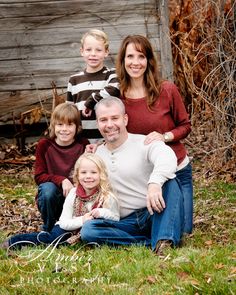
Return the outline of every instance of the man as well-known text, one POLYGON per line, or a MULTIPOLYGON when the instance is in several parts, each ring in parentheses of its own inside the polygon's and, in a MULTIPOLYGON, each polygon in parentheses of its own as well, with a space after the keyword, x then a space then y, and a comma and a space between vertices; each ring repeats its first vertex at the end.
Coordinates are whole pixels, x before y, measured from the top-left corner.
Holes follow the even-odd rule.
POLYGON ((122 101, 117 98, 111 97, 100 100, 95 106, 98 128, 105 140, 104 144, 98 147, 96 152, 106 163, 111 181, 116 192, 120 203, 120 208, 121 220, 117 222, 102 219, 89 221, 84 224, 81 231, 81 237, 83 241, 119 245, 127 245, 132 244, 151 245, 153 251, 161 255, 166 247, 178 245, 182 234, 183 220, 183 199, 181 191, 175 177, 175 173, 177 165, 177 160, 173 151, 163 141, 155 141, 148 145, 144 145, 145 135, 129 134, 126 128, 128 118, 122 101))

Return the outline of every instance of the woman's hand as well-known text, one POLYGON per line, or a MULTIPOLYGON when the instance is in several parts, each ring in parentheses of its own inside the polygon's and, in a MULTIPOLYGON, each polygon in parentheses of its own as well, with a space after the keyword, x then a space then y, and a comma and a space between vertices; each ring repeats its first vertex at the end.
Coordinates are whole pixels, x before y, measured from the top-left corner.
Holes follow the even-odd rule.
POLYGON ((150 133, 146 136, 144 143, 146 145, 147 145, 156 140, 163 141, 164 141, 164 139, 163 134, 159 133, 155 131, 154 131, 150 133))

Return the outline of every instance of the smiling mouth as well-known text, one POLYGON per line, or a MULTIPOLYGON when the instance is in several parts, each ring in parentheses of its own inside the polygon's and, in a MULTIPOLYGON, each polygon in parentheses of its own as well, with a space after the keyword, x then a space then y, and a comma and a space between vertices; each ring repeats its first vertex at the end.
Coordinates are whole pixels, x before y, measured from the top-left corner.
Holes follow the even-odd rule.
POLYGON ((141 68, 130 68, 131 70, 136 72, 141 70, 141 68))
POLYGON ((117 134, 117 131, 113 131, 115 132, 107 132, 106 134, 109 136, 113 136, 117 134))

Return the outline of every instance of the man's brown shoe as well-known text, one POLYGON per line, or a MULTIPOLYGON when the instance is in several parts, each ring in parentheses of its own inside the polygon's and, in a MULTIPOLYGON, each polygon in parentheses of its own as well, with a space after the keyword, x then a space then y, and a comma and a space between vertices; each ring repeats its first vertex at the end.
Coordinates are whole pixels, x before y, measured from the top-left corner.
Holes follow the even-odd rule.
POLYGON ((166 249, 170 248, 174 245, 173 244, 171 240, 159 240, 157 243, 155 251, 156 254, 161 257, 164 257, 164 253, 166 249))

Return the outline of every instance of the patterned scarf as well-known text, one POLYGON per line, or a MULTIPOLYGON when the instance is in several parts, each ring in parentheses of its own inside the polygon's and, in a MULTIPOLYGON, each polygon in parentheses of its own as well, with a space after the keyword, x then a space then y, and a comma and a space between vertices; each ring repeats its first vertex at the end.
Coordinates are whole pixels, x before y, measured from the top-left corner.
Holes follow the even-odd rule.
MULTIPOLYGON (((92 191, 90 195, 86 195, 86 193, 83 187, 79 184, 76 190, 76 196, 74 202, 74 216, 79 217, 77 216, 82 216, 87 213, 91 211, 92 209, 102 207, 102 203, 99 199, 99 192, 98 188, 96 188, 92 191), (86 206, 88 202, 92 203, 91 209, 86 207, 86 206)), ((79 242, 80 240, 80 229, 75 231, 74 230, 73 235, 66 241, 70 244, 73 245, 79 242)))
POLYGON ((98 207, 101 207, 101 205, 98 199, 99 193, 99 192, 98 188, 96 188, 92 191, 90 195, 86 195, 84 188, 80 185, 79 184, 76 190, 76 196, 74 202, 74 214, 76 217, 81 216, 82 216, 90 211, 86 206, 87 203, 89 202, 93 203, 92 204, 91 210, 98 207))

